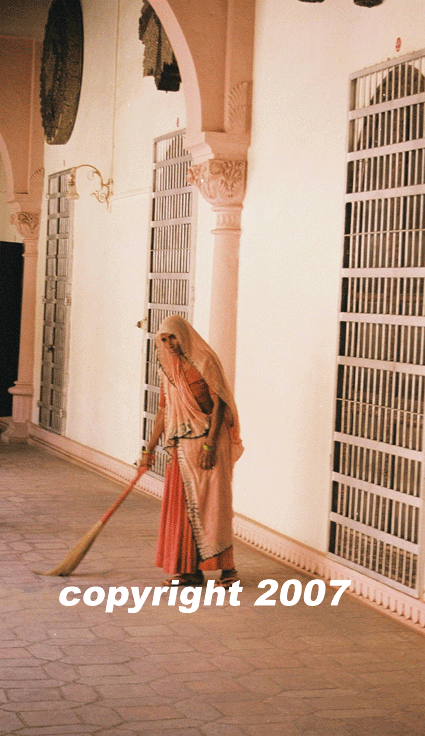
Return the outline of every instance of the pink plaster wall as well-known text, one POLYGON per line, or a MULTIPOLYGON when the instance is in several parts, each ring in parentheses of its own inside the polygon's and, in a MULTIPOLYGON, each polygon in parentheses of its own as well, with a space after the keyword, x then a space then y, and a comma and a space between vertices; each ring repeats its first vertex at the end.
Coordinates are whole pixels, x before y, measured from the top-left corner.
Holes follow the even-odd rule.
POLYGON ((1 101, 0 112, 0 135, 6 148, 9 161, 5 161, 5 166, 8 177, 8 201, 32 194, 31 176, 43 166, 43 136, 39 108, 39 80, 41 48, 39 44, 33 40, 14 37, 0 36, 0 97, 1 101), (9 162, 14 180, 10 181, 9 162))
MULTIPOLYGON (((255 4, 254 0, 204 0, 195 4, 189 0, 150 0, 168 35, 178 62, 182 77, 187 109, 187 137, 193 142, 204 133, 226 133, 226 111, 231 89, 241 82, 251 82, 252 75, 255 4)), ((212 139, 212 152, 216 153, 212 139)))

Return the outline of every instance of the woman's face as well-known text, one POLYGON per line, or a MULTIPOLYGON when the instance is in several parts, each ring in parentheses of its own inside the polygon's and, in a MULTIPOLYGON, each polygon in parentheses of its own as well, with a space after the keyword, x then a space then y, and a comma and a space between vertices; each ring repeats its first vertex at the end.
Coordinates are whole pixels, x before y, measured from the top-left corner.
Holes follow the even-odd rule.
POLYGON ((179 342, 174 334, 163 334, 161 337, 161 341, 168 351, 174 355, 181 355, 182 351, 179 342))

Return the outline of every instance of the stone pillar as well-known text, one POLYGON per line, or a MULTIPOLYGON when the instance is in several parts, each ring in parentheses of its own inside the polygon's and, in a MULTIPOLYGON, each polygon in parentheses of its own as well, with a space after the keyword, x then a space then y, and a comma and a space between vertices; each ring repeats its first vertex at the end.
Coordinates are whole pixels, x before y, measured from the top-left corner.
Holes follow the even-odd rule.
POLYGON ((12 418, 6 431, 2 433, 1 439, 6 442, 25 442, 28 437, 28 422, 31 418, 32 412, 34 353, 35 331, 36 289, 37 265, 37 250, 40 220, 40 212, 18 212, 13 214, 11 219, 23 239, 24 251, 23 285, 22 298, 18 376, 14 386, 8 390, 13 396, 12 418))
POLYGON ((205 199, 211 204, 216 216, 216 226, 212 232, 214 236, 214 252, 209 341, 223 363, 226 375, 232 388, 234 388, 235 368, 238 274, 241 211, 245 191, 246 161, 239 161, 211 159, 199 164, 192 165, 188 173, 188 183, 196 185, 205 199))

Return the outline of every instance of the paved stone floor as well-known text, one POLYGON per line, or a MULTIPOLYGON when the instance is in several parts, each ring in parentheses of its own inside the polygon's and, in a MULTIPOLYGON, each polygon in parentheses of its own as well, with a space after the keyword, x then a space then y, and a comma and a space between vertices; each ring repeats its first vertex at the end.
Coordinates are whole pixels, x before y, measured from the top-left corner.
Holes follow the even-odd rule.
POLYGON ((137 588, 140 595, 150 586, 160 586, 162 575, 153 565, 160 502, 138 493, 131 494, 103 530, 75 573, 67 578, 37 576, 32 569, 48 570, 55 566, 110 505, 121 489, 117 483, 31 447, 0 444, 1 546, 0 579, 0 732, 1 736, 147 736, 161 734, 193 736, 418 736, 425 733, 425 638, 344 594, 338 606, 330 606, 334 591, 328 591, 322 604, 312 607, 302 602, 289 608, 278 601, 274 607, 253 605, 263 591, 257 587, 263 579, 276 580, 280 587, 286 580, 296 578, 305 586, 310 578, 282 565, 241 544, 235 545, 243 590, 232 598, 228 592, 223 605, 204 605, 205 585, 198 610, 187 612, 195 603, 180 598, 180 588, 174 606, 166 594, 152 606, 152 590, 139 612, 128 610, 135 606, 131 592, 129 601, 106 612, 106 603, 112 587, 137 588), (62 606, 58 597, 63 588, 73 585, 81 591, 74 606, 62 606), (92 586, 107 598, 96 606, 86 605, 80 597, 92 586))

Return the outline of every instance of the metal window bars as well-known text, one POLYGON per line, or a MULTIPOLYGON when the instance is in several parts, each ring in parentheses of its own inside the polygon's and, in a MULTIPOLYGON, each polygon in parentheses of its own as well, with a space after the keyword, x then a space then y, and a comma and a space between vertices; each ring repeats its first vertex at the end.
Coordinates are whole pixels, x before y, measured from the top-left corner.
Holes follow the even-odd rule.
POLYGON ((352 75, 350 82, 349 143, 347 161, 347 185, 334 443, 330 535, 330 552, 346 564, 411 595, 422 596, 424 580, 424 537, 422 513, 424 478, 425 324, 425 140, 424 117, 425 93, 425 51, 352 75))
POLYGON ((69 201, 66 197, 68 186, 68 170, 49 176, 48 192, 47 235, 43 327, 43 338, 39 411, 39 426, 59 434, 63 434, 66 415, 66 391, 67 334, 70 304, 71 276, 71 221, 69 207, 69 201))
MULTIPOLYGON (((191 162, 190 154, 184 150, 183 143, 184 130, 156 139, 154 143, 154 161, 149 281, 148 292, 148 321, 147 354, 145 373, 142 446, 146 446, 151 435, 159 397, 159 377, 154 337, 163 319, 172 314, 179 314, 187 319, 191 317, 193 298, 193 238, 194 234, 193 219, 193 188, 186 183, 187 171, 191 162)), ((151 472, 155 477, 164 478, 168 454, 159 446, 155 454, 155 462, 151 472)))

